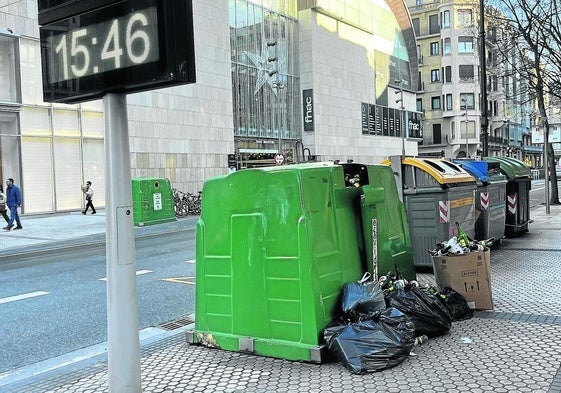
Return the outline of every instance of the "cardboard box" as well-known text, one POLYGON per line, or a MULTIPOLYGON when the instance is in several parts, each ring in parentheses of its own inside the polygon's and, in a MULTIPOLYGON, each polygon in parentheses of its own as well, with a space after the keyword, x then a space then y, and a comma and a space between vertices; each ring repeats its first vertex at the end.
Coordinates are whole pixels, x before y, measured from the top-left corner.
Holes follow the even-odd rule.
POLYGON ((434 273, 438 289, 441 290, 445 287, 451 288, 465 297, 470 308, 477 309, 492 310, 493 306, 491 285, 490 268, 490 251, 488 249, 484 251, 473 251, 464 255, 439 256, 433 257, 433 265, 434 273))

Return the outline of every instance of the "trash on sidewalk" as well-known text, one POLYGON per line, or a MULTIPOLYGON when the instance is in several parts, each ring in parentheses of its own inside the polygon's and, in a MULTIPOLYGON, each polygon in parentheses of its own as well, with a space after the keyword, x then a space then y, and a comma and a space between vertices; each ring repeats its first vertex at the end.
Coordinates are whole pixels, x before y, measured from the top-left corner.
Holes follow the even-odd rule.
POLYGON ((344 284, 342 294, 342 311, 346 314, 350 315, 350 318, 354 317, 358 318, 362 314, 373 315, 378 311, 382 311, 386 309, 385 298, 378 282, 369 280, 371 276, 368 272, 364 274, 361 280, 351 282, 344 284))
POLYGON ((416 336, 421 336, 436 337, 447 333, 451 327, 452 318, 448 310, 442 302, 425 288, 421 288, 408 284, 402 287, 399 280, 392 285, 390 280, 390 283, 386 285, 388 289, 386 296, 386 304, 390 307, 394 307, 398 309, 410 318, 415 326, 415 332, 416 336))
POLYGON ((368 319, 360 319, 353 322, 327 327, 324 331, 324 337, 330 352, 347 368, 354 374, 383 370, 400 364, 410 353, 415 343, 415 326, 404 313, 394 308, 389 308, 370 316, 368 319))
POLYGON ((433 262, 433 269, 438 290, 442 291, 447 287, 452 289, 464 297, 471 309, 493 310, 490 274, 490 249, 486 246, 489 242, 479 242, 465 236, 458 224, 458 237, 454 236, 446 242, 439 243, 430 252, 433 262))
POLYGON ((459 321, 469 319, 473 317, 473 310, 469 306, 466 299, 461 294, 449 287, 444 287, 436 296, 442 301, 448 310, 452 318, 452 322, 459 321))

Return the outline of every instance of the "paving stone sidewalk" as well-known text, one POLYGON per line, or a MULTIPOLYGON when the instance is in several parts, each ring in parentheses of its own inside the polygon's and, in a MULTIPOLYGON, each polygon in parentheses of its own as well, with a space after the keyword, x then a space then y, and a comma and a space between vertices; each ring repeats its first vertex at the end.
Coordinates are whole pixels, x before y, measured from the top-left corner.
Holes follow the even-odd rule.
MULTIPOLYGON (((491 256, 494 311, 478 311, 472 319, 454 323, 449 334, 429 340, 418 348, 400 365, 380 372, 363 375, 354 375, 337 362, 319 365, 268 358, 189 345, 186 341, 185 331, 193 326, 184 326, 164 339, 142 347, 141 356, 142 392, 151 392, 425 392, 561 392, 561 301, 558 284, 561 273, 561 242, 558 237, 561 224, 561 206, 551 206, 551 214, 547 215, 543 206, 533 210, 529 232, 520 237, 504 240, 502 245, 492 251, 491 256)), ((12 386, 18 392, 108 392, 106 358, 101 356, 98 360, 87 365, 33 378, 12 386)), ((418 280, 422 283, 434 284, 434 276, 428 273, 418 274, 418 280)))

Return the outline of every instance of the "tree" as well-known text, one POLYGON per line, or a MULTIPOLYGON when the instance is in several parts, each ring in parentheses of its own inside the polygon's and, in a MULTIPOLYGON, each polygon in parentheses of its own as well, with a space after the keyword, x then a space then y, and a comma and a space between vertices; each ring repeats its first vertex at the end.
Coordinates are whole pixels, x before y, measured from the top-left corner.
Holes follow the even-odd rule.
MULTIPOLYGON (((509 63, 511 69, 526 79, 529 92, 538 113, 537 120, 543 125, 545 142, 549 140, 549 115, 547 103, 553 99, 557 101, 561 100, 561 17, 560 10, 561 0, 493 0, 493 5, 485 12, 490 14, 488 21, 500 26, 503 30, 498 48, 501 52, 502 60, 509 63)), ((551 186, 550 203, 560 205, 553 147, 551 143, 547 143, 548 165, 551 174, 550 178, 551 186)))

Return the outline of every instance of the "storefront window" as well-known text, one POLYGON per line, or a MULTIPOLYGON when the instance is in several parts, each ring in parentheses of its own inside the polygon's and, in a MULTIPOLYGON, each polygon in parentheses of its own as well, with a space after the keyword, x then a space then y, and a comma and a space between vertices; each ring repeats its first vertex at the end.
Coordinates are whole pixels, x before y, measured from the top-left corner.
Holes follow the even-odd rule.
POLYGON ((301 135, 299 104, 299 80, 296 74, 296 21, 286 16, 294 2, 279 2, 282 9, 270 10, 244 0, 230 0, 230 33, 232 56, 232 68, 235 136, 240 137, 246 136, 268 138, 299 139, 301 135))
POLYGON ((20 103, 21 101, 19 91, 18 78, 16 64, 18 64, 17 59, 18 55, 17 46, 17 37, 10 35, 6 35, 0 34, 0 103, 20 103))

